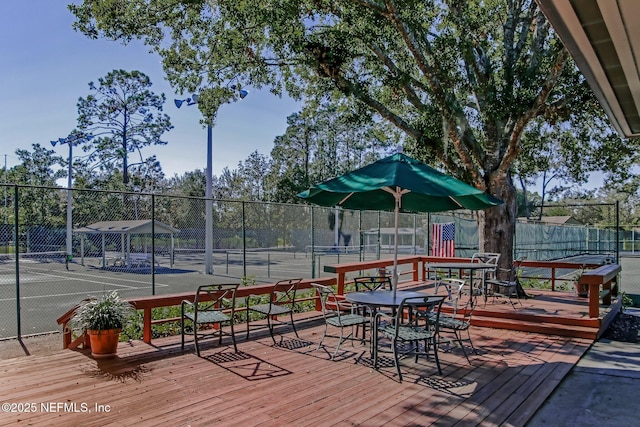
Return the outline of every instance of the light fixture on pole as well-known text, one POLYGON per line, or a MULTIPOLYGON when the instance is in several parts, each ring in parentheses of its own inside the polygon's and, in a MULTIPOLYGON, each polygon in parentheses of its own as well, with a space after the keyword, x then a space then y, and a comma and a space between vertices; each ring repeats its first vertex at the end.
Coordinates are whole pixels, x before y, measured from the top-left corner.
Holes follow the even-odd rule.
POLYGON ((69 264, 73 256, 72 239, 72 176, 73 158, 72 153, 73 145, 82 139, 88 139, 83 135, 71 133, 67 138, 60 138, 56 141, 51 141, 52 146, 67 144, 69 146, 68 169, 67 198, 66 221, 66 240, 65 261, 66 267, 68 270, 69 264))
MULTIPOLYGON (((212 203, 212 123, 207 123, 207 157, 206 178, 205 201, 205 274, 213 274, 212 260, 213 244, 213 229, 212 218, 213 214, 212 203)), ((174 102, 177 108, 181 108, 183 104, 190 106, 198 103, 198 94, 193 94, 190 98, 182 99, 175 99, 174 102)), ((240 99, 244 99, 248 95, 248 91, 242 89, 238 86, 232 85, 229 87, 235 92, 240 99)))

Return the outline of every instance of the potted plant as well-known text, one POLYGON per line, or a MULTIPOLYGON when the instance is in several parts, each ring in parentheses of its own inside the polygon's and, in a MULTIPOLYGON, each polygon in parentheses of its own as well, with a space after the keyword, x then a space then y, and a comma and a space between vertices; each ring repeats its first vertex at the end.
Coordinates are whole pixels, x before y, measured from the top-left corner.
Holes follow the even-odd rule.
POLYGON ((134 312, 134 308, 130 303, 120 298, 116 290, 103 295, 99 298, 86 300, 79 307, 72 318, 72 322, 88 334, 90 342, 91 353, 94 358, 104 358, 115 357, 120 333, 123 327, 128 321, 134 312))
POLYGON ((577 271, 573 277, 576 290, 578 296, 581 297, 588 297, 588 292, 589 288, 588 285, 582 284, 581 285, 580 280, 585 270, 584 264, 579 271, 577 271))

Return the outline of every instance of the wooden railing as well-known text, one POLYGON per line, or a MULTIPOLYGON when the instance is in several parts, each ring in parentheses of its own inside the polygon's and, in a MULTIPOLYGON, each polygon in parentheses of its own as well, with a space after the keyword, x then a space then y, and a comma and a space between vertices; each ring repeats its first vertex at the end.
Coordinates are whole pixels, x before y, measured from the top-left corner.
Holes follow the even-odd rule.
MULTIPOLYGON (((152 309, 162 307, 179 306, 183 300, 193 301, 195 297, 195 288, 194 291, 188 292, 170 294, 135 297, 127 299, 136 309, 143 311, 143 341, 147 343, 151 343, 152 337, 152 325, 162 323, 177 319, 152 319, 152 309)), ((80 345, 87 345, 87 338, 84 334, 73 339, 72 334, 72 330, 68 325, 79 305, 77 305, 57 319, 57 323, 63 326, 63 348, 74 348, 80 345)), ((253 295, 268 295, 273 287, 274 283, 241 287, 237 289, 236 298, 243 298, 253 295)), ((299 284, 297 289, 310 289, 312 283, 317 283, 329 286, 335 285, 337 280, 333 277, 323 277, 325 278, 303 279, 299 284)), ((316 309, 320 311, 319 302, 316 302, 316 309)), ((244 309, 240 306, 239 310, 244 309)))
MULTIPOLYGON (((324 272, 337 274, 338 294, 342 294, 344 290, 344 286, 347 281, 346 276, 349 273, 358 272, 359 274, 364 271, 373 269, 386 268, 393 266, 393 259, 385 259, 383 260, 377 260, 336 264, 324 266, 324 272)), ((470 258, 454 257, 412 256, 398 258, 398 265, 403 266, 407 264, 411 264, 411 268, 410 272, 412 281, 425 281, 426 276, 424 268, 425 264, 441 262, 457 262, 470 261, 470 258)), ((568 269, 576 271, 583 268, 588 269, 598 268, 601 264, 589 264, 553 261, 531 261, 525 260, 522 264, 523 267, 535 267, 549 269, 551 273, 549 280, 550 280, 551 289, 555 291, 557 281, 573 280, 558 276, 558 270, 568 269)), ((537 277, 521 276, 525 278, 540 279, 537 277)), ((402 277, 398 280, 403 283, 402 277)))
POLYGON ((618 291, 617 282, 617 277, 621 270, 621 266, 617 264, 606 264, 592 270, 586 271, 580 277, 580 284, 589 286, 588 296, 589 300, 589 317, 599 317, 599 307, 600 297, 603 301, 603 305, 611 305, 611 295, 616 296, 618 291), (601 284, 604 289, 601 293, 600 289, 601 284))
MULTIPOLYGON (((589 298, 589 317, 599 317, 599 299, 603 298, 603 305, 609 305, 611 294, 615 295, 617 291, 616 278, 621 269, 618 264, 608 264, 608 265, 576 263, 557 261, 530 261, 524 260, 521 267, 532 267, 549 269, 551 274, 549 279, 551 283, 551 290, 556 291, 556 281, 573 281, 578 278, 558 277, 558 270, 571 270, 576 272, 585 270, 580 279, 580 283, 584 283, 590 285, 589 298), (603 293, 598 292, 601 284, 604 289, 603 293)), ((337 274, 338 294, 343 294, 347 274, 354 272, 360 273, 366 270, 387 268, 393 265, 393 259, 378 260, 327 265, 323 268, 325 272, 337 274)), ((426 281, 425 264, 431 263, 444 262, 469 261, 469 258, 449 258, 425 256, 410 256, 398 258, 398 265, 402 266, 408 264, 412 264, 411 278, 414 282, 421 281, 426 281)), ((403 281, 399 278, 399 286, 408 281, 403 281)), ((539 279, 538 277, 521 277, 539 279)))

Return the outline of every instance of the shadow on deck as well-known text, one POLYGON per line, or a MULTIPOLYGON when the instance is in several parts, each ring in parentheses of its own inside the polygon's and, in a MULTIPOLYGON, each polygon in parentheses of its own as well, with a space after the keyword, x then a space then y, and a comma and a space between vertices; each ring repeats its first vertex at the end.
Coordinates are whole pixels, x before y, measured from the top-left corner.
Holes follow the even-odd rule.
POLYGON ((196 356, 191 342, 182 352, 179 337, 158 338, 151 345, 138 341, 121 343, 117 359, 95 361, 86 350, 62 350, 46 356, 25 357, 0 361, 0 382, 9 403, 33 402, 35 411, 3 414, 2 424, 101 426, 106 425, 258 425, 265 426, 300 425, 453 425, 460 422, 466 425, 524 425, 591 345, 592 340, 478 327, 472 329, 472 338, 478 351, 468 363, 459 348, 439 352, 443 374, 439 376, 433 360, 420 359, 417 363, 411 358, 402 361, 404 382, 399 383, 393 365, 382 363, 379 370, 372 369, 366 345, 345 343, 334 362, 329 359, 337 340, 327 339, 325 348, 316 349, 322 333, 323 320, 317 312, 301 313, 296 319, 300 336, 296 338, 288 327, 283 328, 276 346, 267 334, 252 334, 251 339, 238 341, 239 352, 234 354, 228 338, 219 347, 215 339, 205 344, 201 358, 196 356))

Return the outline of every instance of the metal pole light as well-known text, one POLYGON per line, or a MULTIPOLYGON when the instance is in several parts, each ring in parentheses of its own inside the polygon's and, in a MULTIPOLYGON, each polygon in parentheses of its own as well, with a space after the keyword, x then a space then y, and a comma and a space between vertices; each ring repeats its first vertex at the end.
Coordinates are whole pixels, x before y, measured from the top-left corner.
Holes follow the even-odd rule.
MULTIPOLYGON (((207 123, 207 157, 206 178, 205 203, 205 274, 213 274, 212 260, 213 244, 213 229, 212 218, 213 214, 212 203, 212 150, 212 123, 207 123)), ((198 103, 198 94, 193 94, 191 98, 181 99, 175 99, 174 102, 178 109, 185 103, 189 106, 194 105, 198 103)), ((237 91, 239 97, 243 99, 247 96, 248 92, 238 88, 237 91)), ((231 86, 231 89, 236 90, 236 86, 231 86)))

